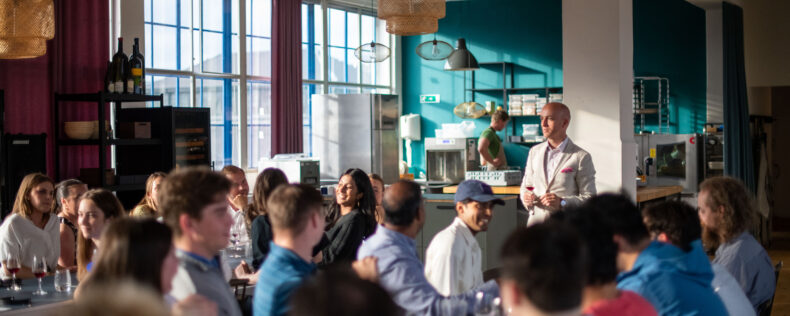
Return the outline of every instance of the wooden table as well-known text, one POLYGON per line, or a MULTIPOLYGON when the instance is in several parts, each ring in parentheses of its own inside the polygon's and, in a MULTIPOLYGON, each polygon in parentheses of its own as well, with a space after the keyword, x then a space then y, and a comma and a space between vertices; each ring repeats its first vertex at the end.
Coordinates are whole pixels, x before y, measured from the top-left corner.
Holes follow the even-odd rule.
MULTIPOLYGON (((512 195, 520 195, 520 186, 491 186, 493 194, 512 195)), ((456 193, 457 186, 449 186, 443 188, 443 193, 448 194, 452 194, 456 193)))
POLYGON ((661 198, 681 193, 683 190, 683 186, 646 186, 644 187, 637 187, 637 203, 641 203, 643 202, 661 198))

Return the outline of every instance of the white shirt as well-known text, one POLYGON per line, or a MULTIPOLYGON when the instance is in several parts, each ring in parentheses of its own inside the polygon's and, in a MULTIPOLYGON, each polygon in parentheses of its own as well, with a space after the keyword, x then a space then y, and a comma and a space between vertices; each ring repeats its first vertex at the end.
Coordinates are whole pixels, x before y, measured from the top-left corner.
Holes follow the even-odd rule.
POLYGON ((711 265, 714 273, 714 277, 711 284, 715 292, 721 299, 730 315, 754 316, 756 313, 751 303, 745 294, 740 285, 730 273, 721 265, 713 263, 711 265))
POLYGON ((425 266, 425 275, 429 283, 441 294, 445 296, 460 294, 483 284, 482 265, 482 259, 481 250, 476 240, 467 226, 460 218, 455 217, 451 225, 435 235, 427 248, 425 266))
POLYGON ((549 183, 556 170, 561 159, 561 154, 567 146, 568 140, 567 135, 566 137, 557 148, 552 149, 550 145, 546 146, 545 161, 544 169, 546 176, 546 182, 549 183))
POLYGON ((234 221, 234 226, 238 227, 242 227, 244 229, 239 230, 239 244, 243 244, 249 242, 249 237, 248 230, 245 217, 243 210, 234 210, 232 206, 229 206, 228 209, 229 214, 231 215, 234 221))
POLYGON ((55 214, 51 214, 43 230, 35 225, 32 221, 23 217, 15 212, 7 217, 0 228, 0 261, 6 261, 10 255, 15 255, 20 261, 21 265, 29 268, 33 267, 33 256, 46 258, 47 265, 50 270, 55 268, 60 254, 60 244, 59 223, 55 214))

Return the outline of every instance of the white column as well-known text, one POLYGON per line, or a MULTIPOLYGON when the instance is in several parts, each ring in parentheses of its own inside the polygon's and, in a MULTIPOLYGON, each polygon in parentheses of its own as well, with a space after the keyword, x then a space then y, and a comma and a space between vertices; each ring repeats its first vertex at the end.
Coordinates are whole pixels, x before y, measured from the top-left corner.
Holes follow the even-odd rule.
POLYGON ((706 17, 706 43, 707 77, 707 122, 712 123, 723 123, 723 38, 722 9, 720 1, 716 3, 709 4, 705 7, 706 17))
POLYGON ((632 95, 633 67, 633 43, 632 0, 563 0, 562 9, 564 101, 571 109, 572 117, 568 133, 572 140, 591 154, 596 170, 596 185, 599 193, 623 190, 634 198, 636 190, 636 147, 633 134, 632 95))

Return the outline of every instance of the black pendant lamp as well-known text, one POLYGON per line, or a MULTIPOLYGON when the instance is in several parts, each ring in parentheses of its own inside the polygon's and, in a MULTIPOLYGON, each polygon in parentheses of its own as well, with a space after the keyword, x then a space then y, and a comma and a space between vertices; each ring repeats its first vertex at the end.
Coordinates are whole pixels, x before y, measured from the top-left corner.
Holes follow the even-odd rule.
POLYGON ((479 69, 478 63, 472 53, 467 49, 464 38, 459 38, 457 41, 456 48, 450 55, 446 60, 444 70, 453 71, 462 71, 475 70, 479 69))

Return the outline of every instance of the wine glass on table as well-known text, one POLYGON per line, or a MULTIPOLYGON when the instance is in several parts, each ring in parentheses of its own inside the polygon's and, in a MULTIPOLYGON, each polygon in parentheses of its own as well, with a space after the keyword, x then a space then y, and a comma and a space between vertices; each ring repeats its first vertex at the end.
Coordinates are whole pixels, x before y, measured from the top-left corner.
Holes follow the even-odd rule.
POLYGON ((12 275, 11 285, 10 285, 9 289, 16 291, 20 291, 21 287, 17 284, 16 279, 16 273, 20 270, 21 266, 17 255, 13 254, 9 254, 6 263, 6 268, 12 275))
POLYGON ((31 294, 35 295, 45 295, 48 293, 42 289, 42 279, 47 273, 47 266, 45 257, 41 256, 34 256, 33 260, 33 264, 32 271, 34 275, 38 280, 38 289, 31 294))

